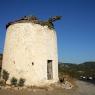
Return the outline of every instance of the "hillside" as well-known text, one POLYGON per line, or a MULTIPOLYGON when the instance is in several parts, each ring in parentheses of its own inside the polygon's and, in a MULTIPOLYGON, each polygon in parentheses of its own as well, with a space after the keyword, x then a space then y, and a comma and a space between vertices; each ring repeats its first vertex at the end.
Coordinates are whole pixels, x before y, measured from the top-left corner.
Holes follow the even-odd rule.
POLYGON ((0 68, 1 70, 2 62, 2 57, 3 57, 1 53, 0 56, 0 68))
POLYGON ((84 62, 86 63, 79 64, 65 63, 63 63, 59 64, 59 73, 67 74, 71 76, 72 77, 79 78, 81 76, 91 76, 95 77, 95 62, 84 62))

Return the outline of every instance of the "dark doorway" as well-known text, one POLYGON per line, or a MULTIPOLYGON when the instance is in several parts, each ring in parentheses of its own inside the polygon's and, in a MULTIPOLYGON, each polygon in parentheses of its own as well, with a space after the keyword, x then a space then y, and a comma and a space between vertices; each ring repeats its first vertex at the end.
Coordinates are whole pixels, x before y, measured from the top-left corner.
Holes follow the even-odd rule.
POLYGON ((53 79, 53 75, 52 68, 52 60, 47 60, 47 79, 49 80, 53 79))

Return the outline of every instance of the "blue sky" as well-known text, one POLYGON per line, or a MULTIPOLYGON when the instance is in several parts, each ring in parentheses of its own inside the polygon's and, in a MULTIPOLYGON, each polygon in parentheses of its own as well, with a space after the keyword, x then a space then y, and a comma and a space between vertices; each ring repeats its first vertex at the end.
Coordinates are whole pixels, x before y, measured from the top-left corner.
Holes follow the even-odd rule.
POLYGON ((59 15, 60 15, 63 17, 60 21, 56 21, 55 24, 55 28, 57 32, 58 42, 58 49, 59 61, 64 62, 81 63, 87 61, 95 61, 95 0, 0 0, 0 53, 4 52, 3 51, 5 36, 6 32, 6 28, 5 27, 7 23, 14 20, 26 15, 34 15, 41 19, 47 19, 52 16, 59 15))

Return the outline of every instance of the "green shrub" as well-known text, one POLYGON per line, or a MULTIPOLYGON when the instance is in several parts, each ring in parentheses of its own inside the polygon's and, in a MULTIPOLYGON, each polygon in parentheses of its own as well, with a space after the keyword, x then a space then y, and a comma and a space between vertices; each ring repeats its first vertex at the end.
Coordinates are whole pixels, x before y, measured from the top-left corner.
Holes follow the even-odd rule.
POLYGON ((6 85, 5 80, 0 80, 0 86, 5 86, 6 85))
POLYGON ((14 76, 11 80, 11 85, 17 86, 17 80, 14 76))
POLYGON ((20 87, 24 86, 25 80, 26 79, 20 78, 19 83, 18 81, 18 86, 22 86, 20 87))
POLYGON ((6 83, 7 79, 8 81, 9 75, 8 71, 4 70, 3 69, 3 73, 2 76, 6 83))

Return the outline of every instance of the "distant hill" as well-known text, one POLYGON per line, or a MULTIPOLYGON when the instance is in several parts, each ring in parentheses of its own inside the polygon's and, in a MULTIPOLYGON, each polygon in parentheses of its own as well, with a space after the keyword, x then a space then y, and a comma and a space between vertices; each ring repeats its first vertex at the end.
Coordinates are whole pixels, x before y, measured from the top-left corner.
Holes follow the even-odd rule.
POLYGON ((3 56, 4 55, 0 54, 0 70, 1 72, 2 64, 2 60, 3 56))
POLYGON ((1 53, 0 56, 0 63, 1 65, 3 55, 1 53))
POLYGON ((77 65, 81 68, 86 69, 95 69, 95 62, 87 62, 77 65))
POLYGON ((59 73, 67 74, 73 77, 80 78, 78 77, 83 75, 88 76, 95 76, 95 62, 85 62, 81 64, 64 63, 59 64, 59 73))

